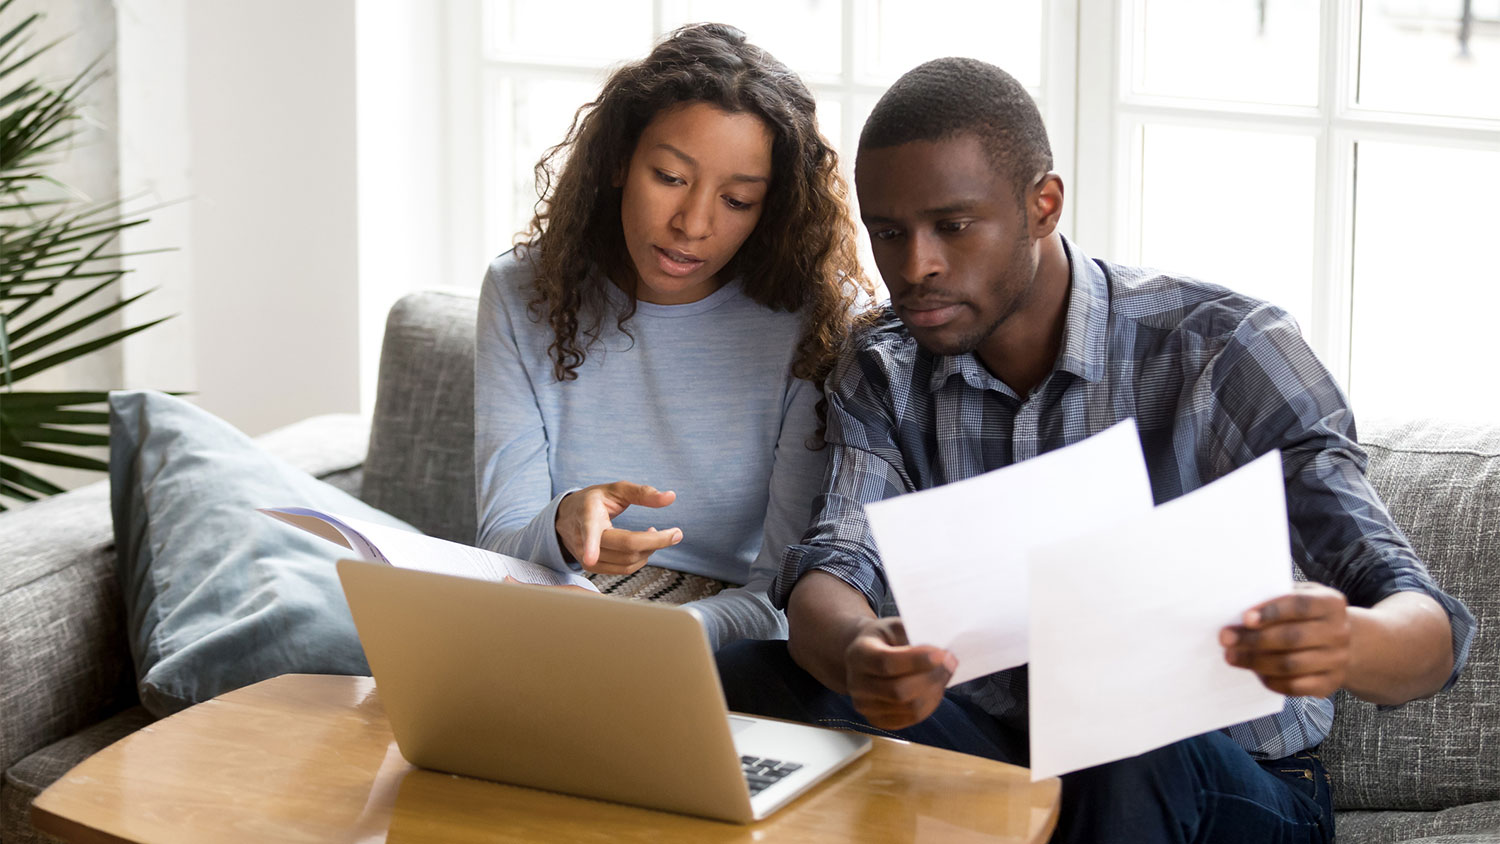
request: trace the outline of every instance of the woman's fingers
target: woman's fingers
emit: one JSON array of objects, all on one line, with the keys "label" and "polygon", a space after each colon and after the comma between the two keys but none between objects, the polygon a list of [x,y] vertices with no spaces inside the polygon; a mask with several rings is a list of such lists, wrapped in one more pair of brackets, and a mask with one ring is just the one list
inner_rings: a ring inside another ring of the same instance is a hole
[{"label": "woman's fingers", "polygon": [[611,574],[628,574],[645,565],[653,552],[680,542],[682,537],[681,529],[674,528],[660,532],[653,528],[646,531],[631,531],[609,527],[600,534],[600,548],[596,562],[592,567],[585,565],[592,571]]}]

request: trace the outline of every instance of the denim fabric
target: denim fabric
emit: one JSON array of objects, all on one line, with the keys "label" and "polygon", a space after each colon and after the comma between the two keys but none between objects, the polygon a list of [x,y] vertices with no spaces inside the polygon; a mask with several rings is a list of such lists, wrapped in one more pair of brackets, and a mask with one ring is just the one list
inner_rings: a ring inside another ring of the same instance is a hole
[{"label": "denim fabric", "polygon": [[[1051,841],[1070,844],[1127,843],[1276,844],[1299,842],[1326,844],[1333,840],[1333,815],[1329,780],[1315,752],[1304,751],[1285,758],[1257,761],[1223,732],[1213,732],[1130,758],[1062,776],[1061,818]],[[784,641],[741,641],[718,651],[717,662],[729,709],[900,739],[1022,765],[1029,761],[1028,736],[1008,728],[967,700],[949,693],[932,716],[912,727],[891,731],[873,727],[856,711],[848,697],[831,692],[793,662]]]}]

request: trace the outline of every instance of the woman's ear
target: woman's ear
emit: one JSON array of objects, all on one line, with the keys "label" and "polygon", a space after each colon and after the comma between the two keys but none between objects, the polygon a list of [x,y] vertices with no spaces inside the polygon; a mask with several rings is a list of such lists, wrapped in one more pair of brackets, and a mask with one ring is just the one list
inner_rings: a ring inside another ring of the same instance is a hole
[{"label": "woman's ear", "polygon": [[626,175],[629,164],[628,162],[622,162],[613,174],[611,181],[612,188],[623,188],[626,180]]}]

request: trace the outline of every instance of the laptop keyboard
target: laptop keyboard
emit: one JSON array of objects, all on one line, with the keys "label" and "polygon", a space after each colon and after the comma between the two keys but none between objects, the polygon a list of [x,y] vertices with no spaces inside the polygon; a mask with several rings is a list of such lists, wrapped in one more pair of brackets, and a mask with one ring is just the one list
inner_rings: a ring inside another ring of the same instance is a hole
[{"label": "laptop keyboard", "polygon": [[753,797],[771,785],[803,767],[800,763],[750,756],[741,756],[742,771],[748,783],[750,794]]}]

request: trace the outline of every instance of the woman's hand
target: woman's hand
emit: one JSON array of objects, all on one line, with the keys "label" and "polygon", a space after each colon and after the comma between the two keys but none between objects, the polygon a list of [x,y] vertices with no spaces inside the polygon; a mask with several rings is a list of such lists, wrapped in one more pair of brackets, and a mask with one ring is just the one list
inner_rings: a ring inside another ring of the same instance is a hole
[{"label": "woman's hand", "polygon": [[682,532],[678,527],[660,531],[653,527],[645,531],[631,531],[613,528],[611,521],[631,505],[659,508],[670,505],[675,499],[675,491],[659,491],[652,487],[623,481],[591,486],[567,495],[559,502],[555,522],[556,533],[565,550],[589,572],[604,574],[629,574],[644,566],[653,552],[682,541]]}]

